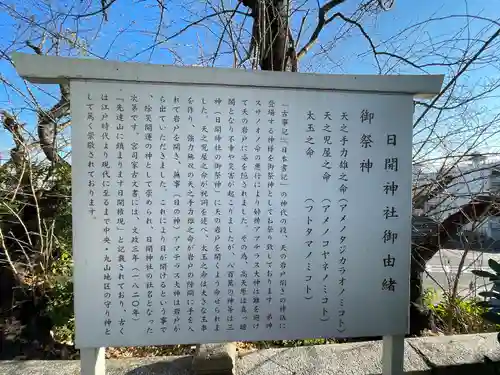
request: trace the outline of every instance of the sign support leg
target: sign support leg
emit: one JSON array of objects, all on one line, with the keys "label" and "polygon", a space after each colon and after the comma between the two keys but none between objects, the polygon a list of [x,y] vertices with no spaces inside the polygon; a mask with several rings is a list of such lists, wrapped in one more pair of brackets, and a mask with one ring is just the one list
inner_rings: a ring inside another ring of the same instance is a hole
[{"label": "sign support leg", "polygon": [[404,343],[405,335],[395,335],[393,336],[384,336],[383,339],[382,367],[382,375],[403,375],[404,353]]},{"label": "sign support leg", "polygon": [[105,350],[104,346],[99,348],[80,348],[80,369],[81,367],[80,375],[105,375]]}]

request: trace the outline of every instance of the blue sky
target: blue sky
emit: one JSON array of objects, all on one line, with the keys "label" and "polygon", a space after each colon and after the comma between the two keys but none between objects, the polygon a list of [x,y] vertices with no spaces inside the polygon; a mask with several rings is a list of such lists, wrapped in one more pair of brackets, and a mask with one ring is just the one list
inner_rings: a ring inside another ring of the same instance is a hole
[{"label": "blue sky", "polygon": [[[11,0],[0,5],[0,50],[10,53],[15,50],[29,52],[22,42],[29,39],[36,42],[43,31],[62,32],[70,39],[70,31],[77,31],[80,36],[88,40],[89,49],[85,57],[104,57],[115,60],[175,64],[200,64],[200,55],[208,56],[216,50],[222,29],[220,18],[211,18],[171,39],[166,40],[190,23],[214,12],[206,3],[187,0],[166,1],[167,9],[163,15],[163,27],[155,40],[156,27],[161,15],[156,1],[117,0],[108,11],[108,21],[104,23],[101,16],[89,17],[75,21],[73,16],[61,15],[80,13],[87,2],[78,0],[73,4],[59,1]],[[465,14],[500,19],[500,10],[496,1],[468,0],[423,0],[419,1],[397,0],[393,10],[364,18],[360,21],[376,45],[386,43],[379,49],[410,56],[414,62],[419,55],[418,62],[444,62],[446,58],[455,56],[478,34],[484,39],[495,31],[490,24],[476,18],[467,24]],[[337,36],[346,30],[346,24],[340,20],[335,20],[324,29],[319,40],[300,63],[300,71],[327,73],[365,74],[378,72],[369,44],[358,30],[354,29],[338,40]],[[33,129],[34,115],[25,102],[30,101],[28,90],[10,65],[2,58],[0,69],[3,78],[12,84],[14,88],[4,85],[0,92],[0,107],[16,114],[27,124],[27,129]],[[498,60],[495,65],[485,63],[474,67],[461,81],[470,92],[480,89],[484,82],[500,78]],[[293,2],[294,7],[302,4],[302,12],[297,12],[291,20],[295,31],[299,28],[306,9],[310,9],[309,17],[305,20],[299,47],[309,38],[316,23],[317,1]],[[380,56],[384,73],[423,73],[404,64],[394,64],[395,60]],[[57,87],[41,86],[42,90],[30,86],[38,101],[45,106],[50,106],[55,100],[49,93],[57,95]],[[487,99],[478,103],[479,109],[490,115],[499,114],[496,99]],[[359,0],[348,0],[336,9],[349,17],[359,4]],[[0,151],[4,154],[11,145],[11,138],[4,130],[0,130]],[[437,66],[424,68],[427,73],[442,73],[450,76],[450,67]],[[229,53],[215,60],[215,66],[231,66],[233,59]],[[451,15],[455,17],[429,22],[400,35],[402,30],[431,18],[443,18]],[[228,2],[213,2],[214,6],[233,10],[238,2],[232,0]],[[63,55],[82,56],[82,49],[68,49],[66,44]],[[59,13],[56,22],[49,22],[49,15]],[[156,41],[161,42],[153,51],[146,48]],[[491,49],[500,50],[500,44],[497,40]],[[238,14],[233,18],[240,23],[244,17]],[[240,4],[237,10],[244,12],[248,10]],[[223,47],[226,52],[231,48],[223,43]],[[92,1],[94,11],[99,2]],[[31,21],[38,26],[28,27]],[[250,20],[245,23],[249,30]],[[431,44],[435,46],[435,51],[430,49]],[[247,45],[248,36],[242,44]],[[225,40],[230,40],[226,33]]]}]

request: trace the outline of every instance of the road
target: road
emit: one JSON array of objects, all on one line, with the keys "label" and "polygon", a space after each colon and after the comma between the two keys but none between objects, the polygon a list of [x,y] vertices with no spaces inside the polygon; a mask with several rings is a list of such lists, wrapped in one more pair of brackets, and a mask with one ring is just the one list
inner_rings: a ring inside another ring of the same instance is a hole
[{"label": "road", "polygon": [[[451,290],[454,281],[464,252],[461,250],[443,249],[432,259],[427,264],[427,271],[424,281],[424,288],[432,287],[439,291],[441,286],[447,290]],[[463,273],[459,279],[458,292],[463,296],[473,296],[483,290],[492,288],[487,286],[488,280],[477,277],[471,273],[471,269],[483,269],[488,270],[488,259],[492,258],[500,263],[500,254],[476,252],[469,251],[464,262]]]}]

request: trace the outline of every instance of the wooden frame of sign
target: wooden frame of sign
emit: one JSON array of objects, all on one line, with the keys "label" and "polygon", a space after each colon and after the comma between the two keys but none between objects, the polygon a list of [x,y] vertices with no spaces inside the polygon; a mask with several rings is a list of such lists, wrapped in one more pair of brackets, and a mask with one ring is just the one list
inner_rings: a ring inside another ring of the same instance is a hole
[{"label": "wooden frame of sign", "polygon": [[382,366],[384,375],[401,374],[404,361],[404,337],[408,330],[409,276],[411,241],[411,185],[413,97],[431,98],[440,92],[443,76],[328,75],[155,65],[20,54],[11,56],[20,75],[35,84],[70,84],[72,126],[73,240],[76,346],[80,348],[82,375],[105,374],[104,347],[335,337],[384,336]]}]

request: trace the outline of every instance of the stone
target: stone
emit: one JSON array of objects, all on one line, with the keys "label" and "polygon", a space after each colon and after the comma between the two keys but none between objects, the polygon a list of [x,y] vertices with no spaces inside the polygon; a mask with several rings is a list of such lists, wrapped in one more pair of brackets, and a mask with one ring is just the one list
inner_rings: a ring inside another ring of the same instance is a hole
[{"label": "stone", "polygon": [[235,373],[236,358],[237,352],[235,343],[230,342],[228,343],[218,343],[197,345],[196,351],[193,360],[192,368],[195,374],[200,375],[231,375]]},{"label": "stone", "polygon": [[436,367],[441,367],[480,363],[483,361],[484,357],[492,353],[492,349],[498,349],[498,343],[496,340],[496,334],[465,334],[467,335],[444,336],[421,338],[412,338],[407,340],[415,350],[423,356]]},{"label": "stone", "polygon": [[[382,375],[382,340],[355,343],[322,345],[260,350],[246,356],[238,361],[237,375],[336,375]],[[404,374],[409,375],[424,374],[429,373],[429,368],[416,352],[405,342],[404,354],[405,352]]]},{"label": "stone", "polygon": [[[204,345],[198,348],[196,362],[199,374],[275,375],[387,375],[382,373],[382,341],[369,341],[365,342],[258,350],[244,355],[238,359],[238,369],[234,365],[234,357],[228,353],[237,354],[233,343]],[[499,374],[500,358],[500,346],[497,340],[497,333],[486,334],[415,338],[405,339],[405,354],[404,375],[488,375]],[[190,355],[179,357],[156,357],[107,359],[106,364],[106,375],[193,375],[193,359]],[[80,373],[80,361],[71,360],[65,361],[49,361],[0,361],[0,375],[75,375]],[[228,364],[228,357],[233,357],[230,368],[216,365],[217,361],[210,361],[222,355],[223,359],[218,364]]]}]

